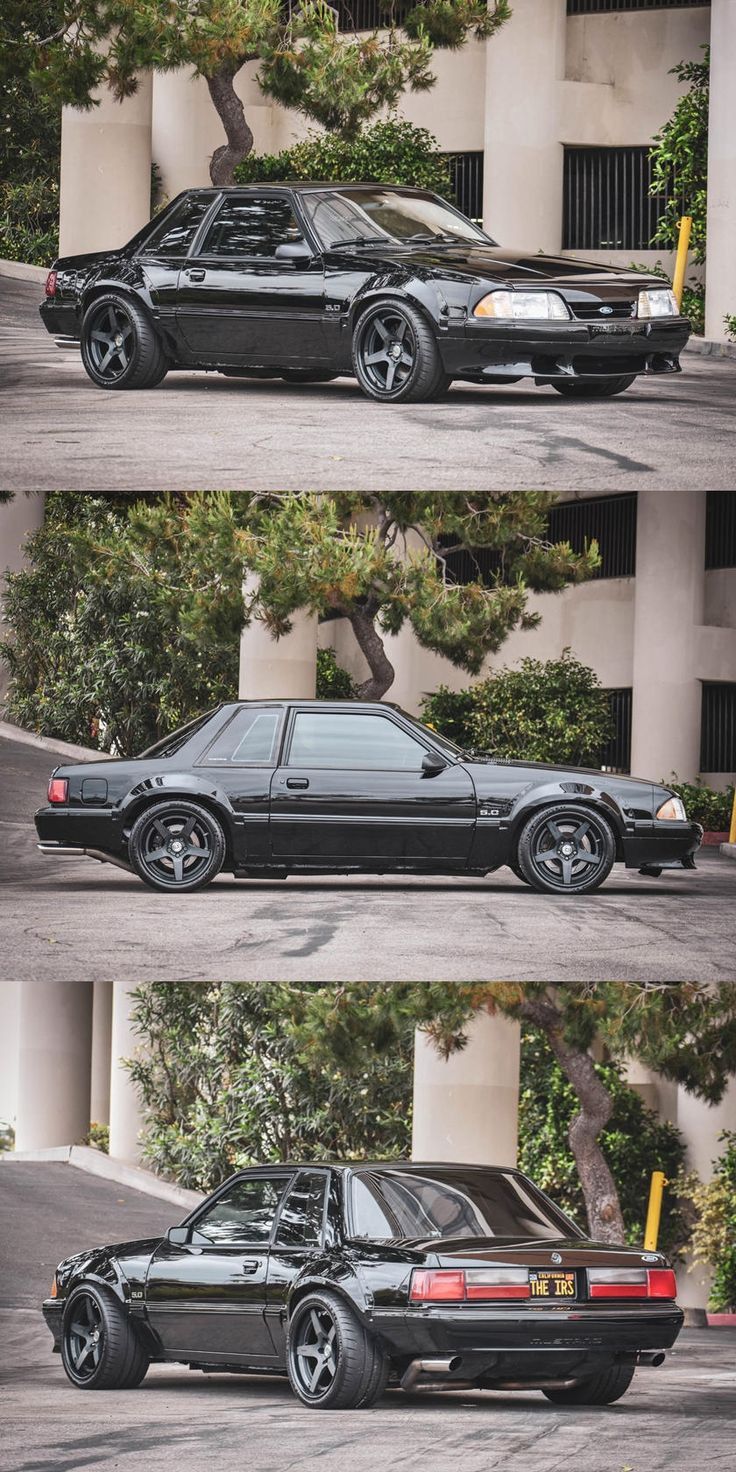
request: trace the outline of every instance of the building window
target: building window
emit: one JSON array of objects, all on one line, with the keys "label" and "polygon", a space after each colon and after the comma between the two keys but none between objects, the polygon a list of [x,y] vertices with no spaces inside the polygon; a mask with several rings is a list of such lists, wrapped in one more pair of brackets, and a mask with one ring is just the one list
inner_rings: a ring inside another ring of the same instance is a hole
[{"label": "building window", "polygon": [[649,146],[613,148],[565,147],[563,185],[563,250],[649,250],[659,220],[670,198],[665,192],[649,196],[652,171]]},{"label": "building window", "polygon": [[601,564],[594,576],[598,579],[629,577],[636,575],[636,540],[637,492],[559,503],[551,509],[548,524],[548,537],[551,542],[569,542],[574,552],[582,553],[591,540],[595,539],[599,545]]},{"label": "building window", "polygon": [[631,765],[632,695],[632,688],[619,688],[606,690],[614,728],[613,734],[601,753],[600,764],[605,770],[615,773],[629,773]]},{"label": "building window", "polygon": [[706,536],[705,565],[706,570],[736,567],[736,491],[707,492],[706,509]]},{"label": "building window", "polygon": [[476,223],[482,223],[483,211],[483,177],[484,156],[483,151],[471,151],[462,153],[449,153],[444,155],[448,162],[451,186],[455,203],[461,212]]},{"label": "building window", "polygon": [[644,11],[674,8],[693,8],[697,6],[710,5],[711,0],[567,0],[567,15],[610,13],[629,11]]},{"label": "building window", "polygon": [[704,683],[702,689],[700,770],[706,773],[733,773],[736,769],[736,683]]},{"label": "building window", "polygon": [[417,6],[411,0],[374,0],[328,0],[328,3],[337,15],[338,30],[342,32],[359,31],[373,31],[386,26],[391,15],[396,23],[400,23],[403,16]]}]

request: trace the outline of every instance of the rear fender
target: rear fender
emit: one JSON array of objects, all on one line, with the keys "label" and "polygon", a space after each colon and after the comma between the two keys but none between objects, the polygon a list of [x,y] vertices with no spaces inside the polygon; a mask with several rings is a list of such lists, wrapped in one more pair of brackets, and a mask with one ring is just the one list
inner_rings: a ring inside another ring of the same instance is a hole
[{"label": "rear fender", "polygon": [[188,773],[160,773],[153,777],[144,779],[131,789],[120,804],[119,810],[126,833],[130,831],[136,819],[145,808],[168,799],[178,798],[191,799],[199,802],[210,810],[221,822],[226,840],[228,857],[232,858],[235,834],[236,814],[225,792],[211,781]]},{"label": "rear fender", "polygon": [[341,1298],[359,1317],[365,1325],[369,1326],[368,1304],[365,1292],[353,1265],[348,1259],[326,1256],[308,1263],[304,1270],[292,1283],[287,1303],[288,1317],[292,1317],[295,1308],[302,1299],[313,1291],[327,1291]]}]

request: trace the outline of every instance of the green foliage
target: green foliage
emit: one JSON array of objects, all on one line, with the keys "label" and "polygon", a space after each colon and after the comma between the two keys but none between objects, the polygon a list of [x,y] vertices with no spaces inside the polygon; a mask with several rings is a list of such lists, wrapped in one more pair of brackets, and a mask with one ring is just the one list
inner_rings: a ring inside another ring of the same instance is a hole
[{"label": "green foliage", "polygon": [[312,180],[391,183],[427,189],[451,199],[448,161],[440,154],[438,142],[428,131],[401,120],[389,120],[363,129],[355,138],[347,139],[339,135],[311,133],[307,138],[277,155],[250,155],[236,168],[235,177],[239,183]]},{"label": "green foliage", "polygon": [[0,184],[0,250],[4,258],[42,266],[48,266],[58,254],[58,184],[53,177],[45,174],[24,182]]},{"label": "green foliage", "polygon": [[679,217],[684,212],[693,218],[691,245],[696,262],[705,261],[708,146],[709,48],[703,47],[704,57],[703,61],[681,62],[671,70],[680,82],[689,84],[687,92],[678,100],[673,115],[654,138],[650,155],[653,165],[650,193],[668,192],[669,202],[660,218],[652,243],[674,249],[677,245]]},{"label": "green foliage", "polygon": [[0,16],[0,254],[7,258],[45,266],[58,254],[58,178],[60,147],[60,109],[56,102],[38,93],[31,80],[40,39],[51,33],[59,23],[61,4],[40,0],[6,0]]},{"label": "green foliage", "polygon": [[236,1169],[257,1161],[393,1157],[408,1153],[411,1127],[411,1068],[414,1027],[394,1014],[389,989],[358,983],[324,986],[312,984],[160,984],[139,987],[135,1009],[136,1029],[144,1045],[129,1065],[147,1111],[143,1158],[157,1171],[188,1187],[209,1191]]},{"label": "green foliage", "polygon": [[337,661],[335,653],[331,648],[318,649],[317,662],[316,695],[318,699],[333,700],[348,700],[356,698],[356,688],[351,676]]},{"label": "green foliage", "polygon": [[443,686],[422,700],[423,719],[466,749],[478,749],[498,755],[536,761],[599,765],[602,748],[611,733],[612,723],[608,699],[593,670],[583,665],[566,649],[559,660],[540,661],[526,657],[516,669],[502,669],[470,688],[455,693]]},{"label": "green foliage", "polygon": [[734,786],[729,786],[723,791],[714,790],[699,780],[694,783],[683,783],[676,780],[667,780],[667,785],[682,799],[689,819],[701,823],[705,830],[711,832],[725,832],[729,831],[734,798]]},{"label": "green foliage", "polygon": [[728,336],[731,341],[736,341],[736,314],[731,315],[726,315],[724,318],[724,323]]},{"label": "green foliage", "polygon": [[[526,1029],[522,1036],[519,1112],[519,1166],[568,1213],[584,1227],[586,1207],[568,1137],[569,1125],[580,1109],[578,1097],[556,1061],[543,1035],[536,1029]],[[684,1164],[684,1146],[676,1126],[660,1120],[646,1107],[639,1094],[626,1084],[619,1063],[596,1064],[596,1072],[613,1100],[613,1114],[598,1140],[616,1183],[629,1243],[636,1244],[643,1240],[651,1172],[656,1169],[664,1171],[668,1181],[676,1178]],[[676,1193],[665,1191],[659,1244],[664,1251],[678,1253],[687,1239],[688,1229]]]},{"label": "green foliage", "polygon": [[692,1236],[693,1259],[695,1264],[705,1264],[713,1270],[714,1275],[710,1295],[709,1306],[713,1312],[736,1312],[736,1133],[727,1131],[720,1136],[725,1148],[716,1163],[712,1180],[706,1184],[699,1182],[696,1176],[687,1176],[681,1179],[680,1188],[695,1209],[696,1214]]},{"label": "green foliage", "polygon": [[86,1144],[101,1151],[102,1153],[109,1154],[109,1136],[110,1132],[109,1125],[104,1123],[92,1122],[89,1128]]}]

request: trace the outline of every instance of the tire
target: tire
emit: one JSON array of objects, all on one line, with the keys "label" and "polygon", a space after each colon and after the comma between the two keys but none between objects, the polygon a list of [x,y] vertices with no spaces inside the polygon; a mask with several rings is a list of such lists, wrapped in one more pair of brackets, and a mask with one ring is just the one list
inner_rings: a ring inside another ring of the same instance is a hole
[{"label": "tire", "polygon": [[608,1369],[581,1381],[575,1386],[565,1389],[552,1389],[542,1391],[547,1399],[557,1404],[566,1405],[609,1405],[620,1399],[627,1392],[634,1375],[634,1366],[613,1366]]},{"label": "tire", "polygon": [[292,369],[282,371],[279,375],[283,381],[296,384],[320,383],[334,381],[339,375],[330,371]]},{"label": "tire", "polygon": [[150,1361],[138,1338],[127,1314],[113,1293],[96,1285],[85,1284],[71,1294],[65,1309],[61,1351],[63,1367],[71,1383],[80,1389],[89,1390],[132,1389],[139,1385],[146,1374]]},{"label": "tire", "polygon": [[507,865],[518,879],[525,884],[530,884],[517,861],[513,859],[507,860]]},{"label": "tire", "polygon": [[438,346],[433,330],[422,314],[406,302],[384,300],[373,305],[359,319],[354,330],[352,351],[353,371],[361,389],[366,396],[380,402],[426,402],[438,397],[448,388],[450,379],[443,369]]},{"label": "tire", "polygon": [[144,307],[133,298],[110,292],[94,299],[85,313],[81,334],[81,355],[86,372],[95,385],[104,389],[141,389],[154,387],[164,379],[170,365],[159,337]]},{"label": "tire", "polygon": [[206,887],[216,876],[225,860],[226,846],[223,830],[217,819],[207,808],[189,800],[172,799],[144,809],[133,825],[128,844],[130,861],[139,877],[150,887],[163,892],[190,892]]},{"label": "tire", "polygon": [[538,891],[550,893],[583,894],[595,890],[607,878],[615,859],[616,847],[614,836],[608,823],[597,810],[589,806],[560,803],[535,813],[524,826],[518,842],[516,859],[524,880]]},{"label": "tire", "polygon": [[564,396],[587,398],[609,397],[623,392],[635,382],[637,375],[621,376],[597,379],[589,378],[583,378],[559,381],[555,381],[551,384],[557,392]]},{"label": "tire", "polygon": [[[388,1378],[389,1359],[381,1344],[365,1330],[354,1312],[341,1298],[327,1290],[310,1294],[298,1302],[290,1318],[287,1334],[287,1372],[292,1389],[303,1404],[313,1409],[367,1409],[375,1403],[383,1392]],[[329,1343],[333,1353],[323,1357]]]}]

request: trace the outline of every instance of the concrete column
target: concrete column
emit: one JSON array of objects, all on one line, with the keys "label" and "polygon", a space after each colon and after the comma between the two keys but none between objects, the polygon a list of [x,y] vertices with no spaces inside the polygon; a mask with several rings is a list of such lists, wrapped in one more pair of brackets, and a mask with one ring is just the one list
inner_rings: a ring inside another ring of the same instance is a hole
[{"label": "concrete column", "polygon": [[107,86],[98,90],[99,105],[87,111],[66,107],[62,114],[60,189],[60,255],[97,251],[122,246],[150,219],[152,78],[150,73],[140,74],[137,93],[121,102],[115,101]]},{"label": "concrete column", "polygon": [[[18,572],[26,564],[24,545],[27,537],[40,528],[44,518],[45,493],[40,492],[28,495],[17,492],[12,501],[0,504],[0,621],[2,620],[6,572]],[[4,697],[8,681],[7,668],[0,664],[0,702]]]},{"label": "concrete column", "polygon": [[15,1125],[17,1107],[19,1019],[20,1003],[20,982],[0,981],[0,1125]]},{"label": "concrete column", "polygon": [[109,1124],[110,1114],[110,1092],[112,1024],[113,983],[99,981],[94,983],[93,1006],[91,1073],[90,1118],[94,1123]]},{"label": "concrete column", "polygon": [[725,341],[724,315],[736,315],[736,88],[733,83],[736,72],[736,5],[733,0],[711,0],[711,51],[707,198],[706,333],[707,339]]},{"label": "concrete column", "polygon": [[467,1046],[444,1061],[423,1032],[416,1033],[415,1047],[412,1155],[414,1159],[512,1166],[517,1162],[520,1036],[518,1024],[500,1015],[478,1014],[469,1025]]},{"label": "concrete column", "polygon": [[[210,163],[213,152],[225,141],[223,127],[210,97],[205,79],[195,75],[191,68],[184,67],[175,71],[156,74],[153,80],[152,129],[152,157],[160,173],[163,196],[170,201],[183,189],[210,185]],[[275,122],[285,111],[268,101],[256,82],[258,64],[250,63],[240,69],[235,82],[236,90],[244,104],[248,122],[254,134],[255,153],[277,152],[280,145],[273,132]],[[283,146],[293,141],[290,128]],[[285,114],[286,118],[293,120],[294,114]]]},{"label": "concrete column", "polygon": [[[314,697],[316,686],[317,616],[300,611],[292,616],[292,632],[276,640],[261,619],[255,618],[242,630],[240,648],[239,695],[242,700],[275,697]],[[244,596],[249,599],[258,580],[249,574],[244,583]]]},{"label": "concrete column", "polygon": [[487,46],[485,101],[484,218],[487,230],[503,245],[525,247],[532,254],[538,250],[559,251],[562,241],[563,146],[559,141],[560,86],[565,74],[566,0],[526,0],[514,7],[513,18]]},{"label": "concrete column", "polygon": [[143,1122],[143,1112],[138,1093],[128,1071],[120,1060],[133,1058],[140,1047],[140,1040],[133,1027],[131,1019],[132,1001],[132,989],[117,981],[113,986],[111,1040],[110,1097],[109,1119],[110,1129],[110,1156],[134,1165],[140,1163],[139,1135]]},{"label": "concrete column", "polygon": [[701,688],[698,678],[697,650],[698,630],[703,623],[705,494],[640,491],[638,501],[633,670],[632,775],[665,781],[674,771],[681,780],[692,780],[698,775],[701,710]]},{"label": "concrete column", "polygon": [[678,1090],[677,1085],[643,1064],[637,1059],[632,1059],[627,1062],[625,1069],[625,1082],[639,1094],[646,1106],[656,1114],[661,1121],[677,1123],[677,1100]]},{"label": "concrete column", "polygon": [[16,1149],[26,1150],[79,1143],[87,1136],[89,1124],[91,1040],[92,1036],[92,983],[26,982],[21,984],[18,1041],[18,1100],[16,1134]]}]

